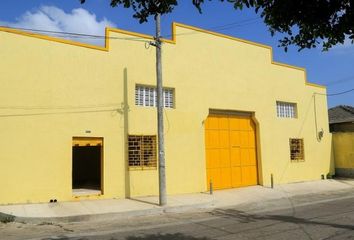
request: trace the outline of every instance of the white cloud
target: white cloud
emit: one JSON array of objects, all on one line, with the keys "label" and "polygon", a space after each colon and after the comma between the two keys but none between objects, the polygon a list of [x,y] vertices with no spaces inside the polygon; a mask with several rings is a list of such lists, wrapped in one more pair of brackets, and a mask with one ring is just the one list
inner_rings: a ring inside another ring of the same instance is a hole
[{"label": "white cloud", "polygon": [[350,40],[347,36],[343,44],[338,44],[336,45],[331,49],[328,51],[332,51],[336,53],[343,54],[350,54],[354,53],[354,43],[352,43],[351,38]]},{"label": "white cloud", "polygon": [[343,48],[349,48],[354,46],[354,43],[353,45],[352,40],[347,37],[345,38],[347,39],[345,39],[343,44],[336,45],[338,46],[336,47]]},{"label": "white cloud", "polygon": [[[16,28],[36,29],[43,30],[61,32],[80,33],[84,34],[104,36],[105,34],[105,27],[115,27],[115,24],[105,18],[98,20],[95,14],[91,13],[84,9],[80,8],[74,9],[68,13],[57,7],[53,6],[43,6],[32,12],[26,12],[14,22],[8,22],[0,21],[0,25]],[[104,39],[91,38],[87,37],[77,37],[54,34],[49,34],[59,37],[65,37],[77,41],[100,45],[104,45]]]}]

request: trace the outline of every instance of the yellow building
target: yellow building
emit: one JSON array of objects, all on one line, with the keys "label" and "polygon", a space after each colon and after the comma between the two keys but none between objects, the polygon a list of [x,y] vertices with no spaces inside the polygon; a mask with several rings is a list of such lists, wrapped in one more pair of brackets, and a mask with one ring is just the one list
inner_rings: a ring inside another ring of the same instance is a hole
[{"label": "yellow building", "polygon": [[[64,201],[88,198],[119,198],[158,194],[158,177],[156,153],[156,133],[155,48],[145,43],[154,39],[150,36],[114,29],[106,29],[106,47],[98,47],[61,39],[0,27],[0,74],[1,78],[0,113],[1,150],[0,155],[0,204],[33,202]],[[207,191],[210,181],[218,189],[257,185],[270,186],[272,174],[275,184],[319,179],[333,170],[331,159],[331,137],[329,133],[327,106],[324,87],[306,81],[306,70],[273,61],[271,47],[181,24],[174,23],[172,40],[163,40],[163,68],[165,115],[165,141],[167,189],[168,194],[189,193]]]}]

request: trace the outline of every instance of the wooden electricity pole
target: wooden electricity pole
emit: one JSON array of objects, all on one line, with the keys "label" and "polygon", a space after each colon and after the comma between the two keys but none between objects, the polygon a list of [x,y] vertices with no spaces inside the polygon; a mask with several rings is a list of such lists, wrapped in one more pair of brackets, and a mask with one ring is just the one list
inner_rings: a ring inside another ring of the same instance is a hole
[{"label": "wooden electricity pole", "polygon": [[165,160],[164,141],[164,135],[163,112],[164,105],[163,96],[162,70],[161,55],[162,50],[161,48],[162,44],[161,39],[161,30],[160,13],[158,13],[155,18],[156,24],[156,31],[155,42],[154,44],[156,48],[156,65],[157,87],[157,105],[158,139],[158,152],[159,174],[159,206],[163,206],[167,204],[166,189]]}]

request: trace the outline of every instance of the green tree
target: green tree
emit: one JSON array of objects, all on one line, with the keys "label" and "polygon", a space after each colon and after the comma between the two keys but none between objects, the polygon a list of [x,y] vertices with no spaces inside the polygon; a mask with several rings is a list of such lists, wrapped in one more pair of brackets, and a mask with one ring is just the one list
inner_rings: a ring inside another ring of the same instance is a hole
[{"label": "green tree", "polygon": [[[350,40],[353,45],[354,41],[354,0],[262,0],[217,0],[222,2],[226,2],[233,5],[236,10],[241,10],[245,7],[254,9],[256,13],[260,13],[260,15],[269,29],[272,36],[279,32],[283,37],[279,41],[279,45],[286,50],[291,45],[297,46],[299,50],[306,48],[313,48],[320,46],[323,50],[327,50],[337,44],[343,44],[346,39]],[[110,6],[115,7],[121,5],[126,8],[132,8],[134,12],[133,17],[138,19],[140,23],[146,22],[150,16],[155,16],[158,12],[162,15],[172,12],[177,5],[177,0],[110,0]],[[206,0],[192,0],[192,3],[201,14],[202,6]],[[87,0],[79,0],[83,3]]]}]

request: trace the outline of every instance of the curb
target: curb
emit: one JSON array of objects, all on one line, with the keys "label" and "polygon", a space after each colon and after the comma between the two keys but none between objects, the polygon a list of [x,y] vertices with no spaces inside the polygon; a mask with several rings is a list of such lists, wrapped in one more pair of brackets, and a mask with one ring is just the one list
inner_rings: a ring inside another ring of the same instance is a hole
[{"label": "curb", "polygon": [[55,217],[20,217],[12,215],[0,213],[0,221],[11,222],[28,223],[32,224],[55,223],[69,223],[78,222],[93,221],[108,220],[112,220],[122,218],[136,217],[150,215],[150,216],[163,214],[163,208],[153,208],[155,209],[139,210],[121,212],[105,213],[93,214],[75,215],[71,216]]},{"label": "curb", "polygon": [[214,201],[210,201],[210,202],[198,204],[187,205],[173,206],[159,207],[155,207],[150,209],[119,212],[102,213],[94,214],[75,215],[71,216],[55,217],[22,217],[4,213],[0,212],[0,221],[5,223],[14,222],[35,224],[52,223],[69,223],[78,222],[93,221],[112,220],[124,218],[147,216],[160,215],[166,213],[180,213],[187,212],[193,210],[193,211],[205,209],[212,207],[214,205]]}]

